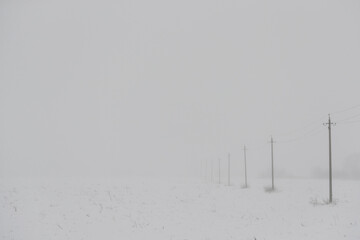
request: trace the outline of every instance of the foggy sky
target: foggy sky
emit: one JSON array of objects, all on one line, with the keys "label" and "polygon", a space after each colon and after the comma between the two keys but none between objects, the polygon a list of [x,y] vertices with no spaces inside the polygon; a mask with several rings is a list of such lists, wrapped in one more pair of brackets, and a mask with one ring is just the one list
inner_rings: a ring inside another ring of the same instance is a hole
[{"label": "foggy sky", "polygon": [[341,125],[340,120],[360,114],[360,107],[341,111],[360,104],[360,1],[215,1],[211,0],[173,1],[158,0],[150,1],[89,1],[1,0],[0,5],[0,176],[96,176],[154,175],[201,176],[205,162],[221,158],[224,164],[228,151],[231,155],[234,176],[242,174],[242,148],[245,143],[248,148],[249,177],[268,174],[270,167],[270,135],[275,138],[275,173],[284,175],[311,176],[314,172],[328,170],[328,149],[327,128],[321,124],[327,121],[327,113],[333,113],[333,120],[339,122],[333,129],[333,162],[335,170],[341,170],[350,156],[359,156],[359,123]]}]

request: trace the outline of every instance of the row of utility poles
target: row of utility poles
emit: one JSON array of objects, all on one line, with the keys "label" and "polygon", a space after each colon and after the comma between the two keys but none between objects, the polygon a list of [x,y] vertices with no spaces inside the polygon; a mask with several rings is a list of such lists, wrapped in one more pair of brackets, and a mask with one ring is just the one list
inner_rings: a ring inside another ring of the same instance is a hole
[{"label": "row of utility poles", "polygon": [[[274,163],[273,144],[275,143],[273,139],[273,137],[272,136],[270,141],[271,145],[271,163],[272,183],[272,190],[276,189],[275,188],[274,181]],[[244,156],[244,180],[245,182],[244,187],[246,188],[248,187],[247,174],[247,149],[245,144],[243,148]],[[231,185],[230,170],[231,169],[230,152],[228,155],[228,178],[227,185],[229,186]],[[222,183],[221,182],[221,160],[222,159],[218,158],[218,184]],[[211,162],[211,182],[214,182],[214,171],[213,162]],[[205,170],[207,173],[207,160],[206,163],[206,170]]]},{"label": "row of utility poles", "polygon": [[[322,125],[328,126],[329,136],[329,203],[332,203],[333,199],[332,184],[332,160],[331,139],[331,126],[336,124],[331,121],[331,118],[329,113],[328,122],[327,122]],[[271,137],[270,141],[271,147],[271,166],[272,188],[273,192],[275,190],[274,175],[274,144],[275,142],[272,136]],[[244,160],[245,182],[245,188],[249,187],[248,186],[247,177],[247,170],[246,153],[247,149],[245,145],[244,145],[243,149],[244,153]],[[221,181],[221,161],[219,157],[218,162],[218,182],[220,185]],[[228,186],[230,186],[230,152],[228,155]],[[211,182],[213,182],[213,164],[211,164]],[[207,168],[207,161],[206,163],[206,170]]]},{"label": "row of utility poles", "polygon": [[[247,149],[245,145],[243,149],[244,151],[244,162],[245,180],[245,188],[249,187],[248,186],[247,177],[247,170],[246,155],[246,151]],[[231,180],[230,176],[231,170],[230,152],[228,155],[228,178],[227,185],[230,186],[231,184]],[[222,183],[221,182],[221,160],[222,159],[218,158],[218,184]],[[211,182],[214,182],[214,171],[213,162],[211,162]],[[207,160],[206,163],[206,170],[205,170],[207,173]],[[206,175],[205,173],[205,177],[206,179]]]},{"label": "row of utility poles", "polygon": [[[331,134],[331,126],[334,125],[335,127],[336,123],[331,122],[331,117],[329,113],[328,115],[328,122],[322,124],[325,126],[328,126],[329,147],[329,203],[332,203],[333,201],[332,181],[332,153]],[[274,183],[274,162],[273,147],[274,141],[272,137],[270,142],[271,144],[271,162],[272,180],[272,190],[276,189],[275,188]]]}]

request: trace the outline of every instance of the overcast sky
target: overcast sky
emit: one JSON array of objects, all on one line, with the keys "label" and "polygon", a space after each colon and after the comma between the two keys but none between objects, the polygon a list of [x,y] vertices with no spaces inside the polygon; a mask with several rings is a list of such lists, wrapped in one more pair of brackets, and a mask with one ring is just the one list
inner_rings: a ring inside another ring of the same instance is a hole
[{"label": "overcast sky", "polygon": [[339,124],[333,128],[333,163],[337,172],[360,162],[359,136],[360,122],[340,124],[341,120],[360,121],[360,1],[321,1],[317,0],[293,1],[224,1],[202,0],[169,1],[161,0],[146,1],[16,0],[0,0],[0,176],[99,176],[154,175],[201,176],[205,161],[222,159],[224,166],[227,153],[231,153],[234,175],[242,173],[243,144],[247,144],[250,177],[270,173],[270,135],[274,136],[275,173],[284,175],[311,176],[316,172],[326,171],[328,166],[328,131],[322,124],[330,113]]}]

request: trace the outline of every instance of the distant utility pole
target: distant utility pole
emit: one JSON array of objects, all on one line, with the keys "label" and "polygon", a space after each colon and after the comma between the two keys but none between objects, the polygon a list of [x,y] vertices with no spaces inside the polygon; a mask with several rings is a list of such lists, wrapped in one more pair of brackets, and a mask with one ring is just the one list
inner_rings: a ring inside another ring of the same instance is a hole
[{"label": "distant utility pole", "polygon": [[270,140],[271,146],[271,161],[272,177],[272,189],[273,191],[275,187],[274,186],[274,170],[273,155],[273,147],[274,141],[272,135],[271,138],[271,142]]},{"label": "distant utility pole", "polygon": [[208,175],[208,169],[206,168],[208,168],[207,164],[208,166],[208,161],[206,158],[205,163],[205,182],[209,181],[208,180],[207,173]]},{"label": "distant utility pole", "polygon": [[230,152],[228,155],[228,186],[230,186]]},{"label": "distant utility pole", "polygon": [[329,203],[332,203],[332,170],[332,159],[331,142],[331,127],[332,125],[336,125],[335,123],[331,122],[330,113],[329,115],[328,122],[323,124],[324,125],[328,125],[329,135]]},{"label": "distant utility pole", "polygon": [[213,181],[213,160],[211,160],[211,184]]},{"label": "distant utility pole", "polygon": [[221,181],[221,161],[219,157],[218,162],[218,182],[220,185]]},{"label": "distant utility pole", "polygon": [[247,149],[245,145],[244,146],[244,159],[245,173],[245,186],[247,189],[247,172],[246,157],[246,151]]}]

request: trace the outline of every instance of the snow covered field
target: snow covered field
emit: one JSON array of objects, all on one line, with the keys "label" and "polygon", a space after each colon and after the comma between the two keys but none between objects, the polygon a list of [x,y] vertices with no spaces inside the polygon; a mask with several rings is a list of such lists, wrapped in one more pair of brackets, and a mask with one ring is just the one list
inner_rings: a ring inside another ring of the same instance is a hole
[{"label": "snow covered field", "polygon": [[0,239],[25,239],[29,240],[70,239],[237,239],[360,239],[360,181],[334,180],[334,194],[335,204],[322,204],[328,195],[328,184],[326,180],[276,180],[277,192],[268,193],[263,190],[271,182],[267,179],[251,180],[250,188],[244,189],[239,185],[229,186],[206,183],[199,180],[186,180],[134,179],[100,181],[69,181],[46,182],[30,180],[24,181],[3,180],[0,184]]}]

